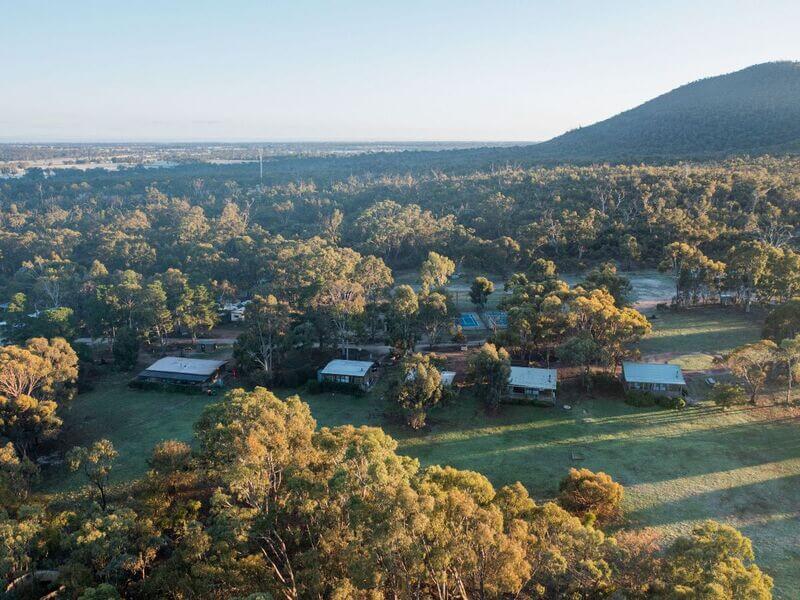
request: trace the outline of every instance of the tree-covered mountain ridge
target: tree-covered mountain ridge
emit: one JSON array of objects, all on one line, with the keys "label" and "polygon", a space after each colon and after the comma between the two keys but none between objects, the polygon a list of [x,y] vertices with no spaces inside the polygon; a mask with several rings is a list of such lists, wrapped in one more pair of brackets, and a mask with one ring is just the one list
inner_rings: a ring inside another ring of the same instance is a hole
[{"label": "tree-covered mountain ridge", "polygon": [[578,128],[528,149],[531,158],[613,160],[743,154],[788,153],[800,152],[800,62],[782,61],[755,65],[732,73],[703,79],[682,86],[622,113],[587,127]]}]

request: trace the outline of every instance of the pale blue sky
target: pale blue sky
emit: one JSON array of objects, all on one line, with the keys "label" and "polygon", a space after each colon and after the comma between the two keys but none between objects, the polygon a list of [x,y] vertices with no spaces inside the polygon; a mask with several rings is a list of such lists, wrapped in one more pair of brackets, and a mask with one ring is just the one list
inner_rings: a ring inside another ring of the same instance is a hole
[{"label": "pale blue sky", "polygon": [[609,116],[692,80],[771,60],[800,59],[800,1],[677,0],[520,2],[452,0],[286,1],[73,1],[0,0],[0,140],[541,140]]}]

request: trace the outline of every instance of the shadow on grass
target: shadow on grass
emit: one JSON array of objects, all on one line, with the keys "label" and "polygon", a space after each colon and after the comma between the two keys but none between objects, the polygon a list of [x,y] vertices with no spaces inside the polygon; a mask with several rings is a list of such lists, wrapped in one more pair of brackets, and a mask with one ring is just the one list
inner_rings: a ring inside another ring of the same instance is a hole
[{"label": "shadow on grass", "polygon": [[[589,400],[585,412],[583,403],[574,404],[571,412],[560,411],[554,408],[528,407],[505,407],[500,414],[488,415],[479,408],[464,416],[466,422],[474,423],[477,418],[483,418],[486,423],[480,426],[462,426],[448,414],[444,419],[445,425],[440,428],[432,428],[423,433],[413,432],[400,437],[414,445],[446,441],[450,438],[469,440],[536,431],[548,437],[554,437],[547,431],[554,428],[594,427],[599,431],[611,429],[622,433],[644,428],[649,429],[672,425],[695,425],[705,421],[710,423],[703,428],[709,430],[732,426],[728,423],[712,424],[713,420],[728,419],[740,413],[744,414],[759,408],[747,406],[735,407],[724,411],[720,408],[706,405],[680,411],[657,408],[639,408],[631,407],[616,399]],[[800,421],[800,417],[787,416],[780,418],[770,418],[770,422]],[[616,414],[592,416],[600,410],[611,410]]]},{"label": "shadow on grass", "polygon": [[725,423],[697,430],[663,430],[664,423],[630,423],[626,422],[605,424],[560,421],[536,428],[520,427],[481,432],[462,432],[455,440],[443,435],[417,439],[411,444],[401,443],[400,452],[417,457],[427,463],[453,464],[458,467],[482,470],[490,477],[498,474],[503,481],[515,480],[530,481],[532,469],[545,472],[570,466],[570,448],[579,447],[585,450],[587,462],[630,484],[655,483],[680,477],[689,477],[772,462],[800,458],[800,436],[795,434],[794,419],[788,417],[774,422]]},{"label": "shadow on grass", "polygon": [[[626,516],[630,522],[647,524],[647,526],[669,526],[681,521],[712,519],[776,519],[780,520],[793,519],[794,528],[800,532],[800,522],[796,521],[797,513],[800,508],[795,501],[800,494],[800,474],[761,481],[692,494],[690,497],[659,503],[647,508],[630,512]],[[786,517],[786,512],[794,512],[794,517]]]},{"label": "shadow on grass", "polygon": [[728,347],[733,347],[759,339],[758,328],[754,325],[742,323],[735,326],[728,324],[717,329],[710,329],[694,332],[688,332],[684,329],[678,329],[673,333],[665,333],[665,330],[656,330],[652,335],[641,342],[639,348],[644,353],[671,352],[700,352],[719,353]]}]

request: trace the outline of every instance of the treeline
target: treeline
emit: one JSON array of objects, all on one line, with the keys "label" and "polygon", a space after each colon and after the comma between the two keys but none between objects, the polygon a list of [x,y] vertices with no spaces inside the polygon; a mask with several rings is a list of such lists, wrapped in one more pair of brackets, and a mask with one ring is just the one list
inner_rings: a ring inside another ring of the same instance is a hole
[{"label": "treeline", "polygon": [[282,401],[264,388],[232,391],[224,401],[208,406],[196,425],[196,449],[176,440],[160,443],[153,451],[147,476],[122,489],[108,486],[117,452],[106,439],[68,453],[69,468],[82,471],[91,489],[51,501],[27,493],[24,473],[9,451],[0,451],[0,486],[5,508],[0,514],[0,576],[7,598],[40,598],[48,594],[82,599],[145,598],[364,598],[500,599],[505,598],[671,598],[704,597],[770,599],[773,581],[755,566],[750,541],[731,527],[708,521],[666,546],[651,532],[604,534],[603,527],[619,519],[623,488],[605,474],[573,469],[564,479],[556,502],[536,503],[520,483],[497,489],[479,473],[435,466],[421,469],[417,461],[396,454],[397,444],[378,428],[348,426],[318,429],[308,407],[295,396]]},{"label": "treeline", "polygon": [[227,279],[239,289],[249,289],[259,280],[258,262],[267,239],[320,237],[384,259],[393,267],[418,266],[430,249],[447,255],[459,264],[502,274],[522,270],[530,260],[542,257],[557,261],[562,272],[612,258],[624,266],[658,265],[668,244],[679,241],[695,247],[714,260],[724,260],[730,248],[745,241],[758,241],[782,248],[790,246],[798,223],[797,203],[800,184],[800,160],[763,158],[715,163],[668,166],[614,166],[535,168],[510,168],[457,175],[447,171],[414,175],[370,174],[368,165],[354,176],[326,177],[261,185],[239,169],[198,165],[179,173],[160,172],[68,175],[45,179],[30,177],[0,183],[2,280],[5,285],[26,262],[55,255],[88,267],[97,259],[110,270],[133,268],[145,276],[173,267],[203,281]]},{"label": "treeline", "polygon": [[576,129],[529,149],[528,156],[569,159],[610,160],[642,160],[655,157],[700,157],[751,154],[799,152],[800,145],[800,63],[784,61],[755,65],[730,74],[707,78],[687,84],[610,118],[586,127]]},{"label": "treeline", "polygon": [[[585,291],[603,287],[612,293],[617,309],[625,305],[609,287],[621,284],[605,262],[611,260],[622,267],[657,266],[675,274],[677,304],[727,300],[741,304],[785,302],[798,292],[800,259],[794,249],[799,216],[800,160],[766,158],[679,166],[577,166],[415,175],[358,175],[349,178],[264,185],[221,177],[241,172],[201,164],[180,172],[74,174],[45,179],[32,176],[0,184],[0,287],[8,304],[6,337],[19,343],[31,337],[86,337],[110,339],[124,365],[133,363],[140,343],[162,346],[171,332],[194,337],[217,322],[216,303],[259,297],[249,316],[268,327],[249,331],[237,356],[242,364],[263,369],[268,381],[283,355],[310,348],[337,345],[345,351],[349,342],[385,341],[408,350],[423,334],[434,341],[444,336],[455,309],[436,284],[424,293],[393,288],[393,271],[423,267],[433,256],[453,262],[452,272],[466,266],[506,278],[513,297],[503,303],[513,319],[508,338],[496,340],[522,357],[547,356],[568,339],[563,334],[576,328],[562,321],[553,303],[571,306],[559,289],[531,289],[553,275],[540,272],[543,264],[557,264],[561,271],[604,265],[581,286]],[[568,354],[603,360],[585,340],[578,340]]]}]

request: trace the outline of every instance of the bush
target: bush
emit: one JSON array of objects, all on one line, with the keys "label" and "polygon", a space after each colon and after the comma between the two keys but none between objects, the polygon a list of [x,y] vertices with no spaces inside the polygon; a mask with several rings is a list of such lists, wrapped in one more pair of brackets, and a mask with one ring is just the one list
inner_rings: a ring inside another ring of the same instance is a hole
[{"label": "bush", "polygon": [[716,404],[725,408],[733,405],[746,403],[748,400],[747,394],[740,386],[732,384],[718,384],[714,386],[710,395],[710,399]]},{"label": "bush", "polygon": [[354,384],[324,381],[321,382],[315,379],[307,381],[307,389],[310,394],[335,393],[340,393],[355,396],[363,396],[366,392],[359,386]]},{"label": "bush", "polygon": [[655,395],[649,392],[636,390],[630,390],[625,393],[625,402],[631,406],[640,407],[651,407],[655,405],[657,400]]},{"label": "bush", "polygon": [[316,375],[316,370],[310,367],[304,367],[296,369],[278,369],[269,374],[260,369],[256,369],[246,372],[243,376],[246,384],[255,387],[265,387],[269,389],[276,387],[281,387],[294,388],[302,386],[311,379],[315,379]]},{"label": "bush", "polygon": [[622,485],[613,481],[610,476],[602,472],[595,473],[588,469],[579,469],[571,468],[568,475],[561,483],[559,487],[560,493],[558,500],[564,509],[580,517],[590,517],[598,523],[607,523],[616,519],[619,515],[624,493]]},{"label": "bush", "polygon": [[317,372],[315,368],[308,366],[292,369],[281,369],[276,372],[274,379],[275,383],[279,386],[292,388],[299,387],[310,381],[316,381]]},{"label": "bush", "polygon": [[113,350],[114,361],[117,367],[122,370],[133,370],[137,364],[138,360],[140,345],[140,341],[135,331],[124,326],[118,331],[114,341]]},{"label": "bush", "polygon": [[127,384],[131,389],[159,391],[162,392],[200,395],[201,394],[208,394],[210,389],[212,394],[215,393],[213,388],[206,388],[198,386],[145,381],[134,379]]},{"label": "bush", "polygon": [[656,401],[658,405],[663,408],[672,409],[677,409],[679,410],[685,408],[686,402],[683,397],[679,397],[658,396]]},{"label": "bush", "polygon": [[592,388],[598,391],[610,394],[621,395],[624,391],[622,384],[618,377],[614,374],[603,371],[601,372],[595,372],[591,374],[591,384]]},{"label": "bush", "polygon": [[671,397],[642,390],[630,390],[625,393],[625,402],[631,406],[640,407],[648,407],[657,406],[669,409],[683,409],[686,405],[685,400],[681,397]]}]

